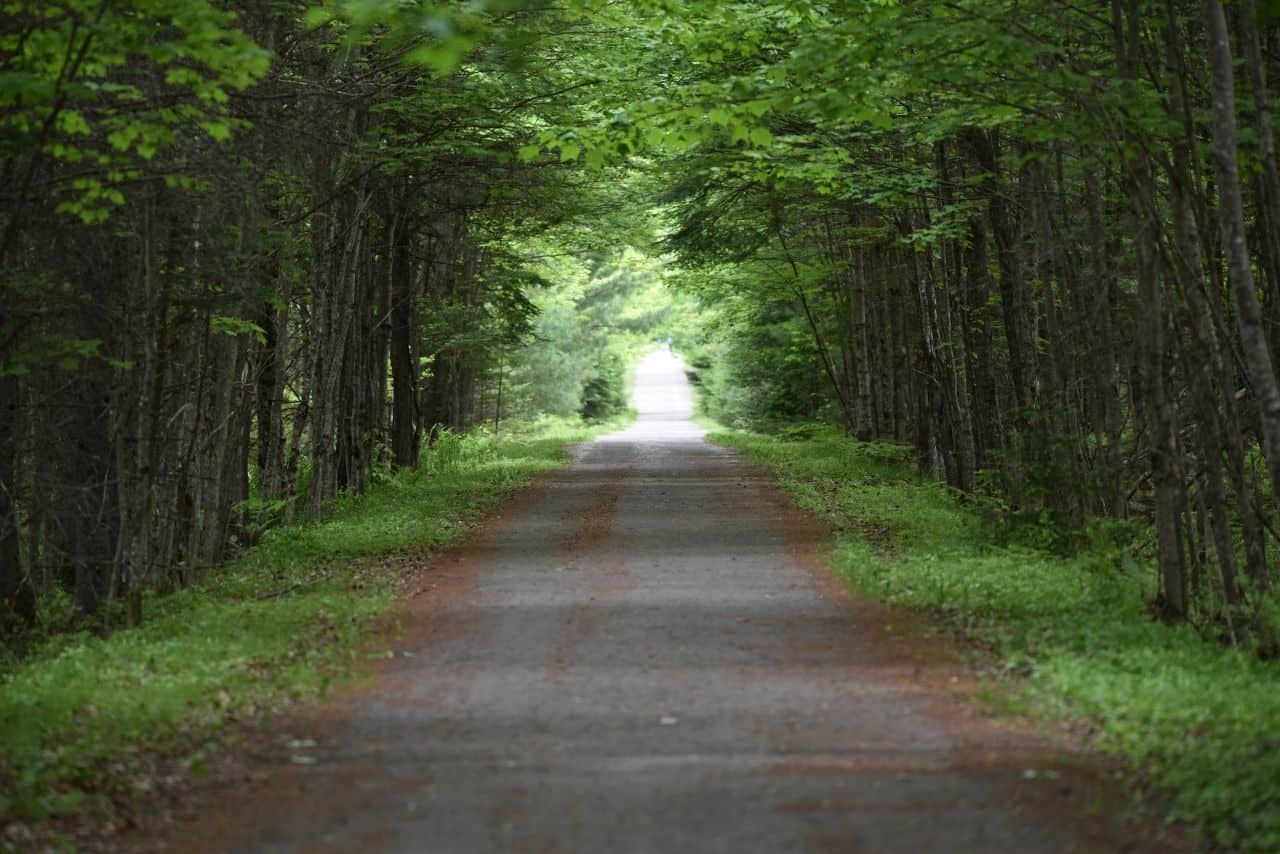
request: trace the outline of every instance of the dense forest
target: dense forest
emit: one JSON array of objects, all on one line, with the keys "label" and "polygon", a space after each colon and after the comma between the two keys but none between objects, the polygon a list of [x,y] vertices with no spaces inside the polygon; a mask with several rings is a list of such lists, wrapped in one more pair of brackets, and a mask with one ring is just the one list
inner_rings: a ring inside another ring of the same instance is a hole
[{"label": "dense forest", "polygon": [[702,321],[682,324],[679,342],[695,355],[709,410],[729,422],[749,425],[828,417],[853,436],[914,444],[921,466],[961,491],[994,496],[1007,519],[1031,522],[1056,548],[1071,549],[1098,520],[1149,521],[1161,588],[1154,608],[1167,620],[1190,619],[1237,642],[1260,630],[1276,574],[1275,479],[1280,478],[1280,390],[1272,354],[1280,347],[1280,172],[1273,133],[1277,21],[1273,4],[1114,1],[1106,7],[1057,2],[468,5],[66,1],[5,6],[3,51],[0,597],[9,619],[31,620],[39,600],[62,593],[86,615],[150,589],[168,589],[215,565],[250,527],[320,512],[335,494],[363,490],[379,470],[410,466],[438,431],[500,420],[502,406],[547,407],[532,384],[569,390],[552,408],[618,408],[620,354],[607,352],[598,322],[589,357],[541,360],[519,347],[534,339],[548,280],[596,275],[605,295],[581,288],[577,300],[606,302],[617,259],[664,256],[689,313],[705,308]]},{"label": "dense forest", "polygon": [[[786,420],[826,412],[853,436],[914,443],[920,464],[959,490],[998,495],[1006,516],[1033,524],[1054,547],[1072,549],[1090,520],[1148,519],[1162,579],[1155,609],[1168,620],[1193,619],[1237,640],[1249,633],[1275,577],[1273,510],[1278,400],[1272,354],[1277,344],[1277,170],[1268,86],[1274,87],[1275,22],[1253,4],[1113,3],[1108,10],[1049,3],[892,5],[773,32],[718,98],[746,90],[740,109],[767,119],[746,133],[769,143],[765,153],[734,146],[735,114],[707,113],[726,122],[726,138],[696,146],[680,157],[681,172],[667,192],[677,220],[666,245],[697,274],[693,287],[721,303],[726,331],[707,354],[713,399],[730,418]],[[750,39],[752,23],[729,43]]]},{"label": "dense forest", "polygon": [[52,634],[88,626],[98,633],[147,622],[147,603],[199,583],[270,530],[324,519],[337,502],[421,466],[440,440],[551,415],[598,422],[625,411],[627,366],[656,339],[686,355],[704,414],[726,426],[800,437],[831,427],[865,447],[896,447],[987,521],[990,537],[1064,555],[1100,548],[1149,583],[1131,619],[1165,622],[1256,659],[1280,656],[1280,165],[1275,138],[1280,69],[1280,4],[1272,0],[946,0],[742,0],[379,2],[367,0],[12,0],[0,3],[0,633],[9,667]]},{"label": "dense forest", "polygon": [[[514,8],[504,17],[373,8],[363,20],[357,3],[327,11],[304,2],[10,3],[3,18],[3,322],[0,598],[9,617],[32,620],[39,600],[65,594],[83,615],[123,601],[136,623],[142,591],[186,585],[265,525],[321,514],[335,494],[363,490],[383,472],[416,466],[420,448],[439,434],[534,411],[607,416],[620,409],[623,354],[608,333],[645,328],[644,310],[628,320],[625,299],[655,282],[652,272],[618,267],[627,226],[618,201],[625,188],[551,160],[523,161],[516,156],[538,128],[584,121],[581,71],[566,59],[571,21]],[[501,36],[459,65],[485,26]],[[457,29],[439,45],[428,33]]]}]

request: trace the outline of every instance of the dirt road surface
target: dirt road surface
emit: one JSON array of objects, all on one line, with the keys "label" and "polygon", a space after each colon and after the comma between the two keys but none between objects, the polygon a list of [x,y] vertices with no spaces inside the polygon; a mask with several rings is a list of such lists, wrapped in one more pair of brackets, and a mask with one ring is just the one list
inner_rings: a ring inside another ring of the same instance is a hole
[{"label": "dirt road surface", "polygon": [[708,443],[690,419],[689,392],[679,361],[664,350],[644,360],[636,380],[636,425],[578,450],[576,462],[485,525],[470,545],[425,573],[425,592],[405,606],[405,633],[391,642],[401,653],[334,706],[291,725],[276,755],[239,784],[207,796],[196,819],[179,822],[167,844],[171,850],[485,852],[1035,852],[1159,848],[1121,836],[1108,821],[1083,810],[1093,778],[1054,764],[1048,744],[1021,729],[989,722],[955,695],[972,687],[963,669],[908,627],[902,614],[850,598],[819,562],[827,538],[754,469],[731,452]]}]

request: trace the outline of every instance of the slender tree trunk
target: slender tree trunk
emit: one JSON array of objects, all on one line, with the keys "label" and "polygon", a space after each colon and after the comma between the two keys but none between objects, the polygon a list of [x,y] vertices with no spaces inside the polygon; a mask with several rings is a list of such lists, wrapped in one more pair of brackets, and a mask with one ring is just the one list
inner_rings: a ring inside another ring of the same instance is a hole
[{"label": "slender tree trunk", "polygon": [[1243,0],[1239,19],[1243,52],[1252,90],[1261,174],[1257,177],[1257,231],[1261,245],[1261,262],[1265,299],[1266,320],[1270,326],[1268,338],[1273,354],[1280,345],[1280,165],[1278,165],[1266,71],[1259,35],[1259,12],[1255,0]]},{"label": "slender tree trunk", "polygon": [[1095,169],[1087,167],[1084,174],[1088,225],[1087,231],[1093,262],[1092,266],[1097,290],[1094,298],[1084,295],[1089,304],[1083,319],[1085,327],[1093,334],[1086,344],[1091,371],[1092,398],[1102,441],[1101,468],[1113,474],[1113,488],[1107,502],[1111,515],[1124,519],[1128,511],[1124,485],[1120,476],[1123,423],[1120,392],[1117,381],[1118,365],[1112,325],[1114,276],[1109,262],[1102,190]]},{"label": "slender tree trunk", "polygon": [[1245,365],[1258,406],[1262,449],[1267,461],[1274,502],[1280,507],[1280,395],[1252,273],[1245,229],[1244,214],[1237,159],[1237,135],[1232,60],[1227,25],[1221,0],[1204,0],[1203,7],[1208,29],[1208,48],[1212,78],[1213,154],[1219,193],[1219,220]]},{"label": "slender tree trunk", "polygon": [[18,413],[18,382],[14,376],[0,376],[0,628],[11,612],[27,623],[34,618],[34,594],[23,570],[20,552],[20,532],[16,497],[18,493],[16,461],[16,440]]},{"label": "slender tree trunk", "polygon": [[851,397],[841,381],[835,362],[804,289],[798,266],[788,247],[780,221],[775,216],[774,229],[780,246],[792,271],[794,292],[808,324],[821,363],[838,401],[846,434],[852,434],[856,429],[856,415]]},{"label": "slender tree trunk", "polygon": [[989,303],[991,285],[989,270],[987,218],[980,215],[970,219],[964,263],[966,274],[966,290],[965,311],[962,316],[964,348],[973,402],[973,428],[975,443],[975,466],[980,468],[988,463],[990,452],[1002,447],[1000,416],[993,357],[993,334]]},{"label": "slender tree trunk", "polygon": [[981,192],[987,203],[987,214],[996,243],[1003,325],[1009,353],[1009,366],[1015,406],[1022,411],[1038,394],[1038,379],[1034,361],[1033,341],[1028,340],[1028,314],[1025,304],[1025,290],[1008,197],[999,179],[998,154],[989,133],[971,127],[964,136],[983,175],[980,184]]},{"label": "slender tree trunk", "polygon": [[392,375],[393,412],[392,417],[392,447],[395,466],[402,468],[413,468],[417,466],[419,446],[417,399],[417,372],[414,367],[412,351],[414,317],[416,313],[416,296],[413,289],[414,280],[409,251],[410,223],[403,213],[395,217],[391,226],[390,358]]},{"label": "slender tree trunk", "polygon": [[[1172,402],[1167,385],[1165,361],[1165,317],[1158,266],[1160,225],[1152,205],[1154,180],[1147,162],[1132,156],[1125,165],[1132,224],[1141,315],[1141,346],[1135,370],[1143,425],[1147,432],[1151,458],[1151,474],[1155,492],[1157,541],[1163,598],[1161,616],[1168,620],[1182,620],[1187,616],[1185,561],[1179,524],[1183,484]],[[1127,0],[1127,28],[1118,26],[1125,16],[1116,15],[1117,66],[1121,77],[1136,77],[1139,17],[1138,0]]]}]

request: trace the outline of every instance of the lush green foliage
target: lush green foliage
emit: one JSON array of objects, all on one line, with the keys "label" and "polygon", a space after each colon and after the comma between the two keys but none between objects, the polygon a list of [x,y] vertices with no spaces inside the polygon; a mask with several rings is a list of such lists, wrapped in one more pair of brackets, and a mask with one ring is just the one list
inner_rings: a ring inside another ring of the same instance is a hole
[{"label": "lush green foliage", "polygon": [[512,353],[507,385],[507,412],[526,418],[539,413],[567,416],[576,413],[593,422],[620,415],[627,407],[626,375],[633,361],[651,345],[654,338],[663,335],[671,314],[671,297],[664,287],[661,263],[632,249],[603,256],[554,257],[541,262],[541,273],[550,284],[531,297],[537,311],[529,342]]},{"label": "lush green foliage", "polygon": [[[1253,702],[1243,687],[1197,702],[1181,693],[1217,685],[1164,669],[1162,653],[1181,643],[1216,661],[1190,632],[1147,624],[1138,603],[1269,656],[1280,650],[1274,550],[1280,475],[1280,173],[1274,143],[1277,16],[1273,2],[1113,2],[1109,15],[1067,0],[954,0],[946,3],[660,0],[472,0],[132,0],[0,1],[0,560],[0,634],[50,644],[35,657],[67,691],[64,710],[24,663],[31,699],[13,730],[35,757],[50,727],[68,727],[82,673],[96,667],[128,684],[173,683],[170,663],[196,654],[182,639],[171,656],[147,650],[233,604],[278,628],[200,654],[210,659],[156,708],[178,709],[263,649],[284,650],[310,631],[350,632],[378,603],[355,603],[330,571],[282,569],[283,596],[251,565],[212,575],[230,546],[259,542],[258,559],[300,567],[436,537],[426,522],[387,512],[318,529],[274,528],[362,492],[446,488],[465,429],[548,413],[606,419],[623,408],[625,365],[655,337],[690,353],[704,409],[734,427],[827,421],[860,438],[914,443],[917,466],[964,492],[999,525],[983,529],[941,490],[903,475],[896,445],[864,446],[847,461],[824,443],[823,506],[900,543],[865,582],[999,638],[1011,661],[1032,660],[1045,696],[1104,720],[1106,702],[1153,729],[1150,742],[1108,723],[1109,736],[1167,781],[1223,841],[1267,839],[1264,824],[1210,803],[1246,792],[1189,763],[1166,762],[1168,722],[1193,720],[1197,744],[1224,750],[1248,780],[1274,767],[1229,751],[1275,730],[1249,706],[1198,722],[1206,703]],[[1158,586],[1119,552],[1064,561],[1007,545],[1028,540],[1068,555],[1096,532],[1140,531],[1136,553],[1156,552]],[[74,777],[56,757],[19,790],[22,809],[52,811],[48,781]],[[1130,697],[1117,677],[1074,675],[1109,673],[1099,638],[1122,650],[1113,669],[1136,668],[1147,643],[1155,669]],[[129,731],[132,713],[97,704],[84,732]],[[127,623],[119,639],[46,638],[65,627]],[[868,473],[856,489],[835,483],[846,465]],[[1268,664],[1233,671],[1267,684]],[[197,592],[156,596],[204,579]]]},{"label": "lush green foliage", "polygon": [[717,309],[706,309],[692,314],[698,321],[678,331],[674,341],[687,356],[703,412],[723,424],[736,428],[778,427],[825,415],[835,417],[820,376],[813,371],[815,356],[808,332],[786,306],[775,303],[757,308],[744,306],[731,296],[725,302],[744,311],[739,315],[723,304]]},{"label": "lush green foliage", "polygon": [[785,440],[756,434],[720,432],[710,438],[739,449],[774,472],[804,508],[830,520],[839,532],[834,560],[837,571],[859,590],[940,616],[993,647],[997,666],[1027,678],[1010,688],[1024,693],[1034,714],[1090,722],[1100,747],[1124,754],[1168,798],[1170,818],[1193,822],[1218,844],[1230,850],[1273,851],[1280,845],[1280,751],[1276,751],[1276,721],[1280,719],[1280,662],[1261,662],[1244,651],[1204,641],[1191,627],[1163,625],[1143,612],[1156,580],[1149,567],[1138,567],[1116,552],[1092,551],[1070,560],[1027,547],[992,545],[982,519],[945,487],[912,472],[906,449],[894,445],[859,442],[824,433],[813,439]]},{"label": "lush green foliage", "polygon": [[274,711],[283,702],[314,696],[353,669],[360,642],[368,637],[374,618],[386,611],[392,589],[402,570],[382,568],[378,561],[398,555],[417,560],[456,539],[496,498],[566,460],[563,445],[595,434],[572,420],[547,419],[508,428],[499,439],[484,431],[465,436],[444,434],[424,458],[421,470],[400,472],[363,495],[337,498],[324,522],[276,529],[200,584],[148,602],[149,619],[139,628],[119,630],[103,637],[84,633],[55,635],[40,649],[0,677],[0,819],[37,819],[73,810],[110,809],[114,800],[125,804],[148,779],[141,775],[149,756],[177,752],[191,774],[197,774],[219,728],[230,720],[251,722]]},{"label": "lush green foliage", "polygon": [[[631,352],[611,340],[617,324],[591,328],[607,309],[586,310],[601,282],[584,281],[644,239],[646,215],[618,170],[587,172],[548,157],[516,155],[546,129],[594,119],[580,94],[589,60],[572,28],[582,9],[533,9],[520,1],[376,3],[341,0],[146,0],[125,4],[57,0],[0,4],[0,395],[0,412],[0,638],[28,632],[38,609],[60,608],[65,593],[80,617],[144,619],[146,593],[188,583],[222,560],[229,545],[254,541],[267,526],[318,510],[341,491],[359,492],[394,469],[416,467],[419,452],[441,432],[549,412],[580,412],[590,383],[590,415],[606,417],[619,409],[620,372]],[[538,318],[547,296],[581,285],[557,317]],[[557,370],[544,376],[523,369],[540,355]]]},{"label": "lush green foliage", "polygon": [[[1280,174],[1273,143],[1276,18],[1259,2],[1226,4],[1230,36],[1208,37],[1224,10],[1218,2],[1114,3],[1105,15],[1063,0],[927,3],[674,2],[642,4],[666,12],[657,22],[636,13],[632,28],[651,40],[652,54],[632,61],[665,84],[640,105],[629,104],[586,135],[561,134],[576,156],[585,139],[613,157],[644,143],[663,155],[664,244],[681,269],[673,281],[705,306],[709,319],[681,346],[693,356],[707,410],[732,426],[762,426],[820,417],[861,438],[915,443],[918,464],[958,489],[996,495],[1010,526],[1047,519],[1055,548],[1068,553],[1094,521],[1144,518],[1163,573],[1158,605],[1168,619],[1215,623],[1237,643],[1256,636],[1265,591],[1275,586],[1273,508],[1254,499],[1280,477],[1280,403],[1272,356],[1280,347]],[[1243,193],[1240,212],[1227,216],[1228,199]],[[1256,447],[1262,467],[1245,463]]]}]

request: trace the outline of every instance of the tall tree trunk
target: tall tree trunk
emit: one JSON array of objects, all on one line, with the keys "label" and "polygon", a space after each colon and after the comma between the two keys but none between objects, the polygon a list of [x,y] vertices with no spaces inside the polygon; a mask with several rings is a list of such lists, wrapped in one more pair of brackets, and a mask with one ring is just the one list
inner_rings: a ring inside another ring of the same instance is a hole
[{"label": "tall tree trunk", "polygon": [[788,247],[782,228],[781,222],[775,217],[774,227],[776,235],[787,262],[792,272],[794,294],[807,322],[819,359],[838,401],[846,434],[854,434],[857,424],[857,416],[851,395],[842,382],[834,359],[805,291],[798,266]]},{"label": "tall tree trunk", "polygon": [[1092,333],[1087,345],[1088,361],[1090,365],[1092,398],[1102,443],[1101,465],[1104,470],[1113,473],[1112,487],[1106,501],[1112,516],[1123,518],[1128,512],[1125,489],[1121,476],[1121,447],[1123,424],[1120,393],[1116,379],[1118,365],[1112,325],[1114,278],[1108,255],[1102,190],[1095,169],[1087,166],[1084,177],[1088,225],[1087,232],[1092,254],[1096,296],[1082,295],[1088,306],[1083,318],[1084,327]]},{"label": "tall tree trunk", "polygon": [[1250,264],[1237,159],[1237,134],[1232,59],[1226,20],[1221,0],[1204,0],[1203,7],[1208,33],[1208,48],[1212,78],[1213,156],[1219,193],[1219,220],[1245,366],[1258,406],[1262,449],[1267,461],[1274,501],[1280,507],[1280,388],[1277,383]]},{"label": "tall tree trunk", "polygon": [[0,629],[11,612],[27,623],[34,618],[34,593],[23,569],[20,553],[20,532],[16,497],[19,493],[16,466],[18,406],[18,382],[14,376],[0,376]]},{"label": "tall tree trunk", "polygon": [[417,408],[417,379],[412,350],[416,309],[415,279],[410,260],[410,222],[403,212],[395,217],[391,226],[390,269],[390,357],[392,377],[392,447],[395,466],[402,468],[413,468],[417,466],[419,447],[419,424]]},{"label": "tall tree trunk", "polygon": [[989,462],[990,453],[1002,447],[1002,431],[993,357],[993,334],[989,300],[991,287],[989,266],[987,221],[983,214],[970,218],[964,265],[966,274],[965,287],[965,310],[962,315],[963,341],[972,398],[975,468],[981,468]]},{"label": "tall tree trunk", "polygon": [[1199,432],[1217,556],[1226,601],[1230,606],[1239,603],[1236,546],[1226,519],[1226,497],[1222,474],[1222,456],[1227,455],[1236,489],[1237,509],[1241,525],[1246,565],[1250,577],[1264,590],[1268,584],[1262,533],[1253,508],[1253,499],[1244,471],[1242,448],[1244,443],[1234,391],[1234,379],[1223,355],[1223,346],[1213,322],[1213,309],[1205,295],[1207,286],[1201,251],[1202,243],[1195,217],[1197,185],[1193,179],[1192,158],[1195,139],[1184,72],[1175,5],[1171,0],[1166,4],[1167,22],[1164,32],[1169,64],[1176,83],[1170,96],[1175,118],[1183,119],[1184,134],[1173,142],[1170,178],[1174,255],[1173,260],[1187,308],[1185,320],[1195,347],[1185,360],[1201,422]]},{"label": "tall tree trunk", "polygon": [[1259,12],[1255,0],[1243,0],[1239,21],[1243,53],[1252,91],[1261,173],[1257,179],[1257,231],[1261,245],[1261,268],[1263,272],[1266,318],[1270,326],[1268,339],[1274,354],[1280,345],[1280,165],[1278,165],[1267,79],[1259,32]]},{"label": "tall tree trunk", "polygon": [[[1165,362],[1165,316],[1158,269],[1160,224],[1152,202],[1154,181],[1148,164],[1139,157],[1130,157],[1125,165],[1132,224],[1141,315],[1141,346],[1135,372],[1141,403],[1140,411],[1148,437],[1156,507],[1156,529],[1163,598],[1161,616],[1169,620],[1181,620],[1187,616],[1185,563],[1179,524],[1183,484],[1172,402],[1167,385]],[[1116,15],[1117,66],[1121,77],[1135,78],[1138,65],[1139,3],[1135,0],[1126,0],[1127,28],[1118,26],[1125,16]],[[1119,1],[1113,7],[1119,12]]]},{"label": "tall tree trunk", "polygon": [[1028,333],[1028,313],[1025,303],[1025,290],[1009,200],[1000,180],[998,153],[989,132],[970,127],[964,136],[982,173],[980,191],[987,204],[987,214],[996,244],[1003,325],[1009,353],[1009,366],[1015,405],[1022,411],[1038,396],[1038,378],[1035,364],[1034,341]]},{"label": "tall tree trunk", "polygon": [[[285,441],[282,409],[285,383],[285,369],[288,347],[288,313],[286,295],[276,292],[279,303],[265,302],[261,305],[259,323],[263,330],[263,341],[256,351],[256,362],[254,374],[257,436],[257,458],[259,493],[264,502],[279,500],[286,494]],[[278,255],[274,252],[270,261],[273,269],[268,282],[277,284],[280,280],[275,270],[279,263]]]}]

